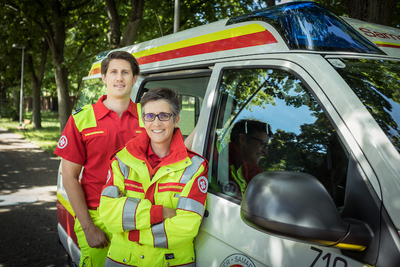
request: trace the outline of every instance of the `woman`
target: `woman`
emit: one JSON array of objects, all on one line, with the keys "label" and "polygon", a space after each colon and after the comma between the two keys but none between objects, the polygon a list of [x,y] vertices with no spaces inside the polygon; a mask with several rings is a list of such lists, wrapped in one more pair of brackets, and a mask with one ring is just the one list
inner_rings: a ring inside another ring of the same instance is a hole
[{"label": "woman", "polygon": [[181,132],[177,127],[180,119],[179,99],[177,94],[172,90],[167,88],[157,88],[149,91],[144,95],[140,103],[142,108],[142,117],[146,131],[126,144],[125,148],[118,152],[112,159],[107,182],[102,193],[99,210],[100,215],[109,231],[113,233],[113,238],[105,265],[106,266],[195,266],[195,259],[193,239],[197,235],[204,211],[208,185],[207,176],[208,164],[205,159],[191,151],[186,149]]}]

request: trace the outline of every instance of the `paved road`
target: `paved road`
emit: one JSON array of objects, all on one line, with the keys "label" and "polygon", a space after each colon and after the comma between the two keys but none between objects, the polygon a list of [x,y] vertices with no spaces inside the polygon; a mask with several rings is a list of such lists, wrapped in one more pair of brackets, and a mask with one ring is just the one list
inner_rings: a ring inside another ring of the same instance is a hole
[{"label": "paved road", "polygon": [[57,227],[56,194],[56,181],[59,159],[48,155],[36,146],[26,141],[18,135],[10,133],[0,126],[0,267],[32,266],[45,267],[49,266],[62,267],[67,267],[67,254],[58,241]]}]

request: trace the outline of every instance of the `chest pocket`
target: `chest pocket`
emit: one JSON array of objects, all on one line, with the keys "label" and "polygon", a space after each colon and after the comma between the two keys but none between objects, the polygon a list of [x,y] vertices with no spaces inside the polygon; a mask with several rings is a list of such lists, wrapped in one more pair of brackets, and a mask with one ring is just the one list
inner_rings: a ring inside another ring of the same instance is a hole
[{"label": "chest pocket", "polygon": [[194,156],[191,160],[192,164],[187,167],[184,171],[182,175],[180,176],[179,181],[160,183],[157,186],[157,196],[155,197],[156,201],[165,206],[170,207],[176,209],[178,201],[182,191],[186,185],[197,172],[204,160],[204,159],[199,156]]},{"label": "chest pocket", "polygon": [[108,136],[108,129],[106,128],[88,128],[90,129],[85,129],[82,133],[82,137],[84,141],[94,138],[100,137],[104,137]]}]

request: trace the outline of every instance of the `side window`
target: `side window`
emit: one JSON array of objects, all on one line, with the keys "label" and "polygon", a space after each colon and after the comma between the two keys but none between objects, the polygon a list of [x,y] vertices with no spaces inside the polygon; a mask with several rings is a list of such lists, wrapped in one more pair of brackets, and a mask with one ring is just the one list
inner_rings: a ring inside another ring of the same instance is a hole
[{"label": "side window", "polygon": [[145,85],[144,86],[142,91],[142,95],[147,91],[154,88],[161,87],[166,87],[176,91],[179,94],[181,102],[181,118],[179,123],[179,127],[184,137],[186,137],[192,132],[194,128],[197,123],[201,108],[201,107],[210,77],[206,76],[207,77],[199,77],[183,78],[163,80],[161,79],[147,81],[145,80],[141,83]]},{"label": "side window", "polygon": [[344,194],[347,171],[348,157],[333,127],[318,102],[297,77],[283,70],[271,69],[235,69],[224,71],[219,90],[217,109],[217,118],[214,124],[212,137],[208,146],[208,153],[210,161],[210,189],[240,200],[248,184],[254,176],[261,172],[272,171],[291,171],[308,173],[319,179],[328,191],[339,208],[344,202]]}]

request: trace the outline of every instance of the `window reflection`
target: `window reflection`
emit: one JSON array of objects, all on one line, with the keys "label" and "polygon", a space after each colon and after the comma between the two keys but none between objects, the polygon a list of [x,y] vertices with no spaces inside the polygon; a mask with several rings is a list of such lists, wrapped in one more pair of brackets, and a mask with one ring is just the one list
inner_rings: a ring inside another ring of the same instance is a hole
[{"label": "window reflection", "polygon": [[[255,174],[259,172],[282,170],[308,173],[316,177],[327,188],[338,207],[344,204],[344,190],[347,171],[348,158],[338,138],[334,129],[316,100],[312,95],[295,76],[282,70],[262,69],[225,70],[221,83],[219,98],[227,97],[233,99],[228,105],[219,105],[219,114],[224,114],[223,125],[214,125],[215,131],[214,139],[209,146],[211,169],[211,188],[215,190],[235,198],[241,199],[243,189]],[[264,125],[263,131],[245,133],[244,122]],[[258,145],[258,152],[254,152],[252,161],[248,159],[251,150]],[[270,144],[265,148],[265,142]]]},{"label": "window reflection", "polygon": [[[400,154],[400,63],[396,61],[373,60],[363,59],[330,59],[332,64],[362,102]],[[336,63],[340,60],[341,64]]]}]

